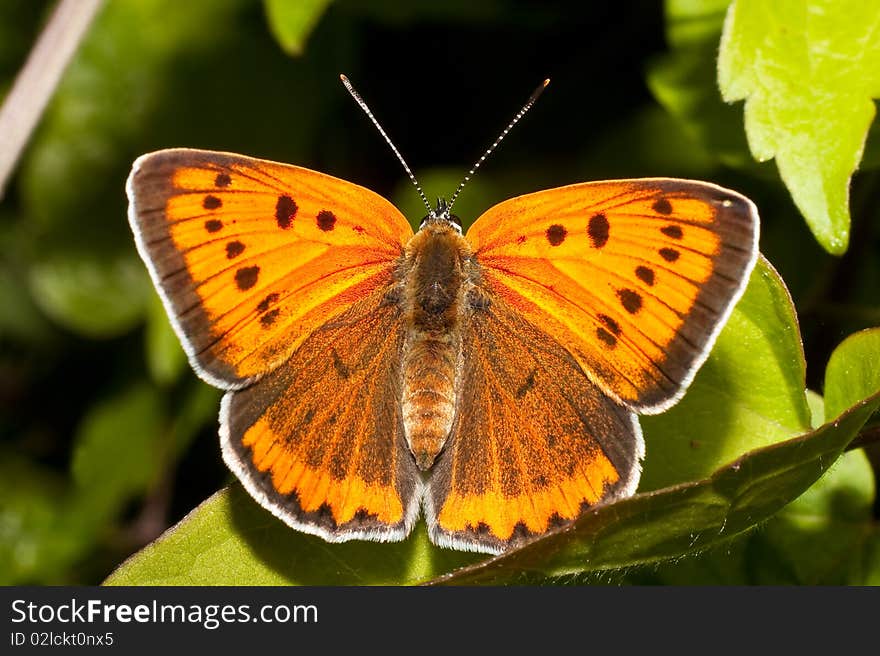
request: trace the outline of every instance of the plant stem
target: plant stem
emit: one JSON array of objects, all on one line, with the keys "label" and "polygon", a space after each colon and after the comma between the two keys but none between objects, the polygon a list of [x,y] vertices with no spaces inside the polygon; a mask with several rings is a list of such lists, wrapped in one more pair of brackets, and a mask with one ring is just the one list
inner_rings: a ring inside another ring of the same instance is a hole
[{"label": "plant stem", "polygon": [[2,200],[7,182],[58,83],[61,76],[103,0],[61,0],[41,33],[0,109],[0,194]]}]

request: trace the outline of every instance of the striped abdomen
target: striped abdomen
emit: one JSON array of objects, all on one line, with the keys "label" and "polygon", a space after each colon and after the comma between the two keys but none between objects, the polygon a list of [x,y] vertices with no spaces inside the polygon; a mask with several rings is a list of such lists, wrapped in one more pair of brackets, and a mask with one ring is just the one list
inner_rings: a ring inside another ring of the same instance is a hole
[{"label": "striped abdomen", "polygon": [[424,470],[430,467],[442,447],[451,430],[455,407],[456,386],[455,381],[456,362],[458,355],[458,340],[449,335],[420,334],[415,330],[408,341],[403,363],[403,392],[402,405],[404,426],[410,448],[419,467]]}]

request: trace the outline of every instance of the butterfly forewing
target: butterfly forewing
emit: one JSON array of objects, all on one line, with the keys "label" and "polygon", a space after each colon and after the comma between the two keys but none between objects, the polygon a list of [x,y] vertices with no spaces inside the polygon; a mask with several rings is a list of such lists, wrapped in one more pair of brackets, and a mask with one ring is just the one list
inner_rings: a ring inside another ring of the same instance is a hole
[{"label": "butterfly forewing", "polygon": [[708,352],[730,310],[743,291],[757,254],[757,212],[748,198],[708,183],[670,179],[642,179],[578,184],[522,196],[497,205],[480,217],[466,234],[482,268],[485,285],[534,325],[562,344],[605,393],[640,413],[660,412],[679,399]]},{"label": "butterfly forewing", "polygon": [[195,369],[211,383],[228,388],[238,387],[282,364],[311,332],[358,301],[390,283],[393,264],[413,230],[395,207],[378,195],[357,185],[306,169],[230,154],[175,148],[150,154],[137,159],[128,182],[129,217],[139,248]]}]

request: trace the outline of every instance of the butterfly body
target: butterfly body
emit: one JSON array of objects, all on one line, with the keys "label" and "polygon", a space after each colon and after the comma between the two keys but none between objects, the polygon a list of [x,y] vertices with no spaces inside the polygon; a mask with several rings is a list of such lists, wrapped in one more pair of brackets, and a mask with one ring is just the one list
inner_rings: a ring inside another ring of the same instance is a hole
[{"label": "butterfly body", "polygon": [[228,153],[173,148],[138,158],[128,180],[129,218],[138,248],[196,373],[225,392],[219,413],[222,457],[253,498],[290,526],[334,542],[356,539],[399,541],[410,533],[421,511],[433,543],[496,554],[574,520],[588,509],[635,493],[645,447],[636,413],[662,412],[682,397],[744,289],[757,255],[758,216],[753,204],[743,196],[709,183],[662,178],[581,183],[520,196],[491,207],[463,234],[443,212],[427,218],[417,233],[391,203],[363,187],[307,169]]},{"label": "butterfly body", "polygon": [[395,276],[403,282],[403,309],[407,325],[407,333],[402,356],[403,363],[402,410],[407,441],[419,468],[423,470],[429,469],[449,436],[455,411],[461,370],[461,329],[472,309],[468,300],[472,295],[478,271],[472,252],[454,224],[444,217],[424,221],[422,227],[406,246],[402,261]]}]

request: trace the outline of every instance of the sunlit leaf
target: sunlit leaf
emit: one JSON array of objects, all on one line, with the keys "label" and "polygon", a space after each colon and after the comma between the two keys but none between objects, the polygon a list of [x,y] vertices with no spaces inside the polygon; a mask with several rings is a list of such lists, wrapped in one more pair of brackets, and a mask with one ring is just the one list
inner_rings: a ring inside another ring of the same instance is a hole
[{"label": "sunlit leaf", "polygon": [[876,0],[811,0],[804,2],[777,2],[773,0],[736,0],[731,6],[719,53],[719,81],[723,97],[729,102],[745,100],[745,127],[751,151],[758,162],[775,158],[780,174],[819,243],[830,252],[838,255],[848,249],[850,224],[849,181],[861,159],[867,133],[876,113],[872,98],[880,97],[880,3]]}]

